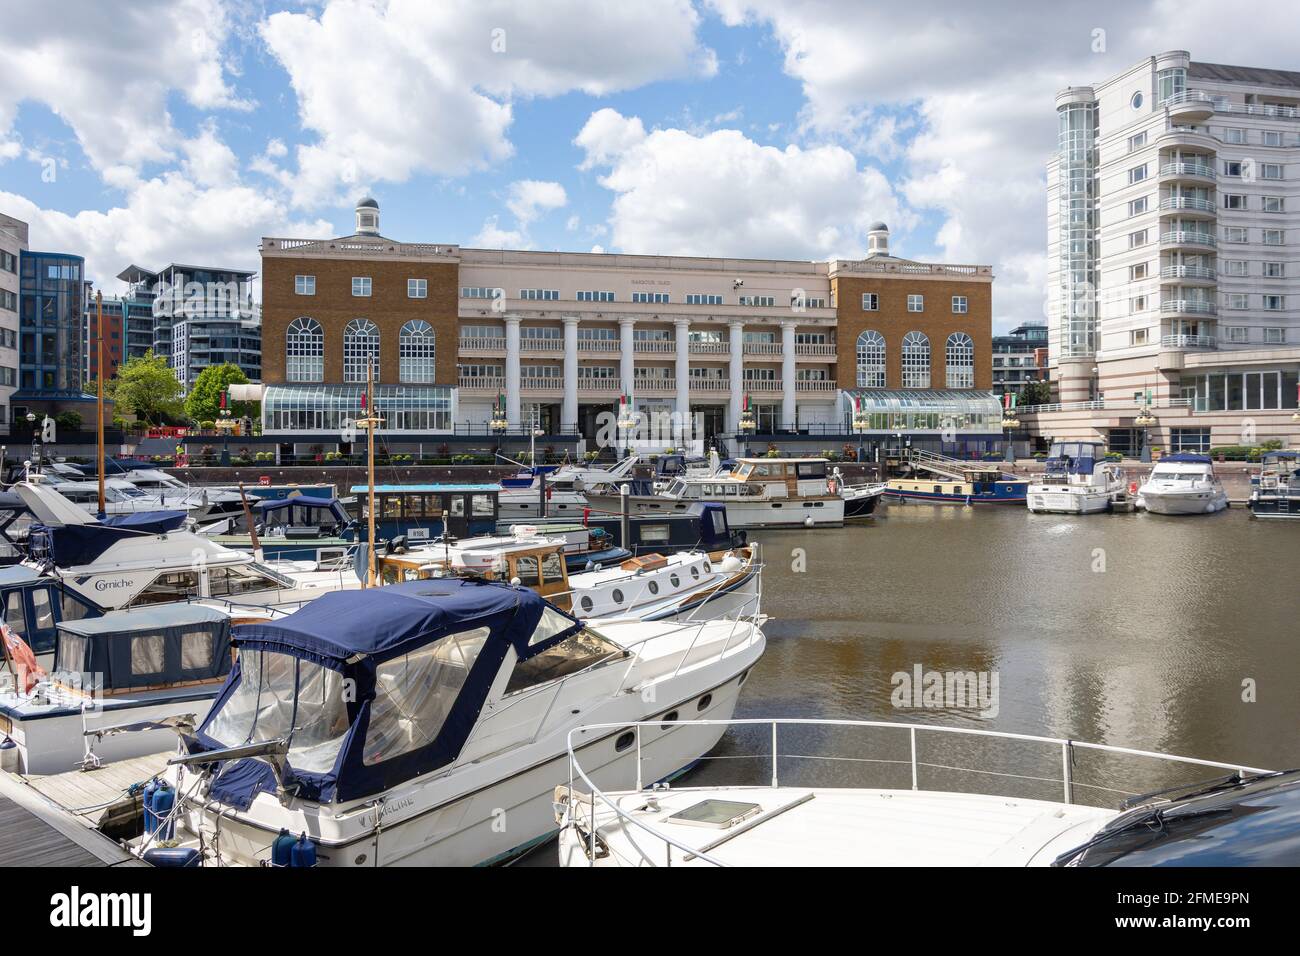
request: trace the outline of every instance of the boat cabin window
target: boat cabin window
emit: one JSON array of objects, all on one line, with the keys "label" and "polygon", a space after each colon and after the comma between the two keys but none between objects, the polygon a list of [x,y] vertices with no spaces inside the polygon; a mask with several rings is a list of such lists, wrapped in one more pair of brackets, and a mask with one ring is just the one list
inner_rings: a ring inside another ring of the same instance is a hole
[{"label": "boat cabin window", "polygon": [[796,466],[798,478],[806,478],[810,479],[826,477],[826,467],[825,462],[816,461],[818,462],[800,462]]},{"label": "boat cabin window", "polygon": [[739,466],[734,472],[735,476],[741,480],[746,480],[753,474],[755,466],[751,463],[747,463]]},{"label": "boat cabin window", "polygon": [[513,576],[517,576],[523,586],[536,587],[540,583],[538,558],[534,555],[518,556],[514,561]]},{"label": "boat cabin window", "polygon": [[341,673],[285,654],[244,648],[240,653],[240,681],[204,730],[207,735],[226,747],[272,740],[292,734],[287,761],[296,770],[313,773],[324,773],[332,769],[349,726],[343,677]]},{"label": "boat cabin window", "polygon": [[[619,647],[588,627],[527,660],[516,662],[504,692],[507,696],[585,669],[593,665],[618,656],[622,653]],[[560,619],[557,623],[559,631],[572,626],[572,622],[555,614]],[[539,624],[539,631],[543,630],[546,623],[545,616]],[[557,631],[551,630],[543,639],[548,638]],[[536,643],[539,639],[536,633],[531,643]]]},{"label": "boat cabin window", "polygon": [[267,577],[249,566],[214,567],[208,571],[209,594],[214,597],[222,597],[272,589],[280,586],[278,582]]},{"label": "boat cabin window", "polygon": [[494,500],[491,495],[477,494],[471,496],[471,508],[473,517],[492,517],[494,514]]},{"label": "boat cabin window", "polygon": [[5,622],[6,626],[20,635],[25,635],[28,629],[26,623],[23,595],[22,590],[15,590],[8,593],[5,611]]},{"label": "boat cabin window", "polygon": [[367,767],[431,745],[440,731],[490,633],[490,628],[482,627],[446,637],[402,657],[381,663],[376,670],[376,697],[372,703],[363,762]]},{"label": "boat cabin window", "polygon": [[199,592],[199,575],[197,571],[166,572],[158,576],[128,603],[127,607],[133,607],[151,604],[168,603],[198,596]]},{"label": "boat cabin window", "polygon": [[565,563],[561,554],[557,551],[544,556],[542,562],[542,584],[549,584],[562,583],[566,580],[565,573]]},{"label": "boat cabin window", "polygon": [[1170,469],[1162,469],[1156,468],[1151,475],[1151,480],[1178,481],[1184,481],[1191,482],[1203,476],[1193,472],[1182,472]]},{"label": "boat cabin window", "polygon": [[670,539],[670,530],[668,525],[645,525],[640,530],[640,540],[642,544],[659,543],[667,543]]}]

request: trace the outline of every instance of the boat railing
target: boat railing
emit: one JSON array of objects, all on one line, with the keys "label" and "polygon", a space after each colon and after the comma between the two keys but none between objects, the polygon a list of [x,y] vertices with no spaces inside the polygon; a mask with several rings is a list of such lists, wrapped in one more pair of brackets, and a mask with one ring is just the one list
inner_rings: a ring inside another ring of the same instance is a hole
[{"label": "boat railing", "polygon": [[[683,720],[672,723],[670,733],[686,727],[766,728],[770,746],[768,753],[709,755],[702,759],[764,761],[770,768],[763,783],[731,786],[673,787],[670,792],[774,789],[781,786],[780,760],[824,761],[842,769],[845,764],[871,764],[910,769],[910,790],[919,792],[921,771],[957,772],[1001,780],[1014,779],[1060,788],[1061,802],[1067,805],[1096,805],[1078,800],[1078,790],[1092,791],[1110,798],[1130,799],[1146,792],[1154,799],[1161,791],[1131,791],[1078,779],[1075,770],[1081,752],[1234,772],[1244,777],[1273,774],[1271,770],[1131,748],[1052,737],[964,727],[884,721],[800,718],[753,719],[735,718],[723,720]],[[635,816],[620,799],[601,790],[579,763],[578,752],[591,732],[635,732],[636,792],[659,792],[659,786],[648,787],[643,779],[642,737],[644,728],[665,730],[663,719],[637,722],[585,724],[568,732],[569,784],[562,803],[557,800],[557,812],[563,811],[562,828],[577,827],[584,841],[589,865],[596,865],[600,825],[597,815],[598,802],[623,827],[634,827],[662,844],[664,858],[655,860],[635,841],[629,841],[647,865],[671,865],[697,860],[719,867],[729,864],[707,853],[708,848],[693,847]],[[992,739],[1007,743],[1034,745],[1058,750],[1060,776],[992,770],[987,761],[971,756],[972,766],[954,766],[946,755],[942,764],[921,758],[920,737],[927,734]],[[876,729],[907,735],[908,757],[858,756],[781,752],[779,732],[782,728],[848,728],[853,730]],[[587,788],[585,793],[574,788],[579,779]],[[812,789],[806,782],[788,785]],[[974,793],[991,793],[985,789],[973,789]],[[585,810],[585,821],[578,815]]]}]

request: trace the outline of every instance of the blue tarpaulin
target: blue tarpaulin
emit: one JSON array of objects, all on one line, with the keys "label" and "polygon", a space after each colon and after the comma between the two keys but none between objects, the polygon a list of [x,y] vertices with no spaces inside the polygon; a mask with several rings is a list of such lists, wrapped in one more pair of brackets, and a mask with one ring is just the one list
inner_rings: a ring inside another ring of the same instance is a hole
[{"label": "blue tarpaulin", "polygon": [[55,567],[68,568],[92,563],[114,544],[126,538],[167,533],[181,527],[186,517],[185,511],[154,511],[132,513],[110,517],[103,521],[89,524],[55,526],[33,525],[30,536],[32,555],[53,561]]}]

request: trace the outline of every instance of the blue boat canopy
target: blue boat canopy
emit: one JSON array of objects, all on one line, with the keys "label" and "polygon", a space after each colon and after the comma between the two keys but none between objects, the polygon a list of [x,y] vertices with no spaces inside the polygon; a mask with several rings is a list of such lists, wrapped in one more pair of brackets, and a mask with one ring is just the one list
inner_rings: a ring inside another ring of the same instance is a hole
[{"label": "blue boat canopy", "polygon": [[1212,464],[1210,456],[1192,453],[1177,453],[1175,454],[1162,456],[1158,463],[1199,464]]},{"label": "blue boat canopy", "polygon": [[172,604],[126,611],[111,612],[103,616],[59,623],[54,666],[56,671],[101,675],[105,691],[117,691],[199,681],[218,681],[231,670],[230,617],[221,611],[200,605]]},{"label": "blue boat canopy", "polygon": [[99,522],[80,525],[49,526],[40,524],[33,525],[29,538],[31,555],[36,559],[51,562],[54,566],[62,568],[74,567],[92,563],[113,545],[130,537],[164,534],[177,529],[184,523],[187,514],[183,511],[153,511],[131,513],[111,517]]},{"label": "blue boat canopy", "polygon": [[[455,761],[475,725],[509,650],[519,662],[529,661],[579,632],[583,625],[527,589],[499,583],[456,579],[431,579],[365,590],[330,592],[283,619],[238,626],[233,630],[240,657],[190,749],[211,750],[284,738],[290,741],[283,784],[301,798],[321,801],[349,800],[376,793]],[[224,769],[212,788],[213,797],[245,809],[259,792],[277,788],[271,765],[247,758]]]},{"label": "blue boat canopy", "polygon": [[[261,514],[268,517],[276,512],[297,507],[303,508],[305,512],[317,510],[328,511],[339,524],[345,525],[350,523],[352,519],[338,498],[298,495],[281,499],[268,499],[257,502],[256,507]],[[293,513],[290,509],[289,516],[291,521]]]}]

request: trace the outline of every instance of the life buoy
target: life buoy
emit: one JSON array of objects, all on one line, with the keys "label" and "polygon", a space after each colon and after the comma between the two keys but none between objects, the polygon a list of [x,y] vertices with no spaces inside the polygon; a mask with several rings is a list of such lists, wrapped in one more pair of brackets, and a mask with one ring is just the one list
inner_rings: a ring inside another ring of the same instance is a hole
[{"label": "life buoy", "polygon": [[1136,494],[1138,489],[1138,484],[1135,480],[1129,483],[1129,494]]}]

